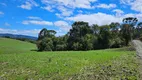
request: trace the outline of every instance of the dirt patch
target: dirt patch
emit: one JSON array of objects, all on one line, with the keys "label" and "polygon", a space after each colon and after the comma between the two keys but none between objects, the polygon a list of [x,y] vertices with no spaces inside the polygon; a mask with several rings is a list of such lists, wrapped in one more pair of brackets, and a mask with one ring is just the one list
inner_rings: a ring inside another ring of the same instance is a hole
[{"label": "dirt patch", "polygon": [[140,80],[142,80],[142,42],[138,40],[133,40],[132,42],[135,48],[137,53],[137,57],[139,60],[139,64],[140,64],[139,68],[140,76]]}]

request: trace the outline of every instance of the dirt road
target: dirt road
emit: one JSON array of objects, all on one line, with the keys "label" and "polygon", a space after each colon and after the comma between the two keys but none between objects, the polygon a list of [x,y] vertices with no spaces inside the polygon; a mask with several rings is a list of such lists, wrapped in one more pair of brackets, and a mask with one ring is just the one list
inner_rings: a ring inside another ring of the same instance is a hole
[{"label": "dirt road", "polygon": [[137,52],[137,54],[142,60],[142,42],[138,40],[133,40],[133,43],[135,48]]},{"label": "dirt road", "polygon": [[138,40],[133,40],[132,42],[137,52],[138,59],[140,60],[140,65],[139,69],[140,73],[140,80],[142,80],[142,42]]}]

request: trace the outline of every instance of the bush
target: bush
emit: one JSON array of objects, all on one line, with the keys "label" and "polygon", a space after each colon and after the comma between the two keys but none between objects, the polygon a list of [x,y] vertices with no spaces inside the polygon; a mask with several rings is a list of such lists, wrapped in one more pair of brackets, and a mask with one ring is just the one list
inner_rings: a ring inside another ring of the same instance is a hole
[{"label": "bush", "polygon": [[51,39],[49,38],[44,38],[44,39],[37,41],[38,52],[39,51],[52,51],[53,49],[53,43]]},{"label": "bush", "polygon": [[62,44],[63,45],[57,45],[56,48],[57,51],[62,51],[66,50],[66,45]]}]

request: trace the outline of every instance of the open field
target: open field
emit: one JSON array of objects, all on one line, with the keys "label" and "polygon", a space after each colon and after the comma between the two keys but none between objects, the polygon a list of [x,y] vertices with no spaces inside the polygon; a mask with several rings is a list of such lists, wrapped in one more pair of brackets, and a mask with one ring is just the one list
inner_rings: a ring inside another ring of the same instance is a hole
[{"label": "open field", "polygon": [[134,80],[138,79],[139,75],[138,68],[138,60],[137,62],[135,51],[128,51],[127,48],[115,49],[100,50],[92,51],[70,51],[50,52],[40,52],[32,51],[37,48],[36,47],[35,45],[30,43],[9,39],[4,38],[0,38],[0,80],[2,79],[7,80],[26,80],[30,79],[37,80],[41,79],[42,80],[48,80],[46,79],[53,80],[121,80],[119,79],[126,80]]},{"label": "open field", "polygon": [[33,44],[26,42],[24,42],[17,40],[12,39],[0,38],[0,54],[3,53],[7,53],[5,54],[12,53],[19,53],[28,52],[32,50],[36,49],[36,46]]}]

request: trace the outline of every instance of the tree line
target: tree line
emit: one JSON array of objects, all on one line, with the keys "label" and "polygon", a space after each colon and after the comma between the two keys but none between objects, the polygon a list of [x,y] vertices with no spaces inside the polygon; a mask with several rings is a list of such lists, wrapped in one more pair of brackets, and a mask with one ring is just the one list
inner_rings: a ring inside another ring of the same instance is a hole
[{"label": "tree line", "polygon": [[37,45],[38,51],[59,51],[74,50],[78,51],[79,50],[84,50],[82,51],[91,50],[103,49],[112,48],[119,48],[124,46],[128,46],[130,41],[133,39],[142,39],[142,22],[138,22],[138,19],[133,17],[128,17],[123,19],[122,23],[114,22],[108,25],[104,25],[100,26],[96,24],[89,26],[88,22],[79,21],[72,24],[72,29],[70,29],[68,33],[63,36],[56,37],[55,34],[57,33],[53,30],[48,30],[45,28],[40,31],[36,45]]}]

